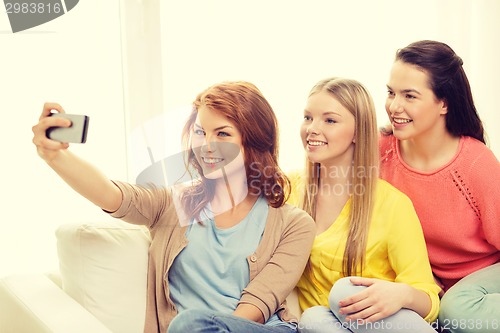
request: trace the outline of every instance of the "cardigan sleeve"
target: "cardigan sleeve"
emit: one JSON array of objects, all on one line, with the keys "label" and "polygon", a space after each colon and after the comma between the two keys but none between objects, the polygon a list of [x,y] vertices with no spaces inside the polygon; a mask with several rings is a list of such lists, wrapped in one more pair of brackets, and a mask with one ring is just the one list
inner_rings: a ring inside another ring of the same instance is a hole
[{"label": "cardigan sleeve", "polygon": [[109,213],[115,218],[119,218],[129,223],[135,224],[144,225],[152,229],[156,224],[165,210],[173,204],[172,196],[170,190],[163,188],[149,188],[142,186],[134,185],[123,182],[113,181],[122,193],[122,202],[117,211]]},{"label": "cardigan sleeve", "polygon": [[[262,263],[262,268],[243,291],[239,304],[251,304],[260,309],[266,321],[275,313],[296,285],[304,269],[309,257],[315,235],[315,224],[311,217],[303,211],[294,207],[289,206],[280,208],[281,218],[285,219],[284,226],[281,231],[281,235],[274,237],[279,242],[273,252],[270,248],[274,245],[265,243],[266,251],[272,251],[271,256],[269,261]],[[272,232],[280,232],[278,228],[274,228]]]}]

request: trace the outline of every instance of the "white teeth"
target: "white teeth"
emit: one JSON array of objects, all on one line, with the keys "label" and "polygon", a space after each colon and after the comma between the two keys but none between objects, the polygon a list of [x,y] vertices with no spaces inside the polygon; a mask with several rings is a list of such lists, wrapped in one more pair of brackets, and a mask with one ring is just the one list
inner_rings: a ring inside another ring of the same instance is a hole
[{"label": "white teeth", "polygon": [[219,163],[220,162],[224,160],[221,158],[211,158],[203,157],[203,161],[206,163],[211,164]]},{"label": "white teeth", "polygon": [[413,121],[410,119],[397,118],[393,118],[393,121],[396,123],[400,124],[409,123]]},{"label": "white teeth", "polygon": [[326,143],[325,142],[317,141],[308,141],[308,144],[312,146],[319,146],[326,145]]}]

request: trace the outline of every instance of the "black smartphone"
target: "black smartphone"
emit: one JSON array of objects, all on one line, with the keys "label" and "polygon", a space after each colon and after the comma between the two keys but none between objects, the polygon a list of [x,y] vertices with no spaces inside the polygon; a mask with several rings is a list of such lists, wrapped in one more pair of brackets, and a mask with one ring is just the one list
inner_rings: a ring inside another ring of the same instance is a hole
[{"label": "black smartphone", "polygon": [[85,115],[80,115],[60,113],[52,113],[51,116],[54,117],[59,117],[69,119],[72,123],[70,127],[52,127],[48,128],[46,132],[46,136],[51,139],[62,142],[75,143],[85,143],[86,141],[89,122],[89,117]]}]

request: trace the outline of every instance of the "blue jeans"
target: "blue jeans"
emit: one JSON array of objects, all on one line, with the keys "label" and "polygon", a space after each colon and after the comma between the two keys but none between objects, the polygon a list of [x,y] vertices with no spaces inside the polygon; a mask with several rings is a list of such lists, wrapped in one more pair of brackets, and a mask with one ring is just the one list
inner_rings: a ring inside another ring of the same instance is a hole
[{"label": "blue jeans", "polygon": [[226,333],[230,332],[241,333],[252,333],[256,332],[271,333],[293,333],[297,332],[296,328],[291,328],[285,325],[281,326],[270,326],[262,324],[243,318],[228,314],[224,314],[208,310],[184,310],[175,317],[170,324],[168,329],[168,333],[192,333],[203,332]]},{"label": "blue jeans", "polygon": [[329,303],[330,307],[322,306],[315,306],[304,311],[299,322],[299,332],[312,333],[340,333],[353,332],[357,333],[380,332],[417,333],[436,333],[433,327],[415,312],[407,309],[402,309],[396,313],[388,317],[373,323],[368,323],[364,325],[345,320],[346,315],[339,314],[339,301],[354,294],[366,288],[365,286],[356,286],[351,283],[349,277],[338,280],[330,290]]},{"label": "blue jeans", "polygon": [[454,333],[471,333],[476,332],[487,333],[500,332],[500,262],[470,274],[463,278],[447,291],[442,298],[439,316],[439,324],[442,331]]}]

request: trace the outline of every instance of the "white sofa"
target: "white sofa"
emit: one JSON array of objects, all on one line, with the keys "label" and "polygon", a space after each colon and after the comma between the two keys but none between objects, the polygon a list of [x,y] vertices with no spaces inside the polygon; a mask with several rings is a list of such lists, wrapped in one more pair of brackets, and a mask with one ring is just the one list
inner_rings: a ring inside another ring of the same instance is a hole
[{"label": "white sofa", "polygon": [[[116,220],[97,223],[62,225],[56,232],[60,272],[32,275],[10,275],[0,279],[0,333],[43,333],[47,332],[64,333],[91,333],[138,333],[143,331],[146,296],[148,250],[150,242],[150,236],[146,228],[132,225]],[[287,300],[294,313],[299,313],[296,294],[292,293]]]}]

